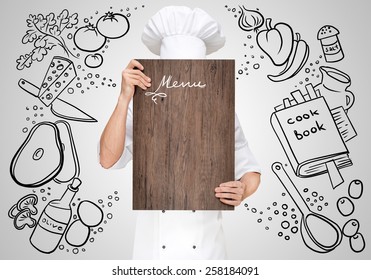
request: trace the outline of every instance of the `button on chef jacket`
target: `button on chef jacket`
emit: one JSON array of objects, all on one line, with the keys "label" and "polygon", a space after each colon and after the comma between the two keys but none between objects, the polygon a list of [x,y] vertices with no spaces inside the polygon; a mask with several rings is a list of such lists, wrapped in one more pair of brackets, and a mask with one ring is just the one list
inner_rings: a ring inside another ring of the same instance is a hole
[{"label": "button on chef jacket", "polygon": [[[133,259],[223,259],[227,259],[222,223],[222,211],[172,211],[140,210],[137,216],[133,254]],[[182,6],[170,6],[162,9],[149,20],[144,29],[142,36],[142,40],[149,50],[162,58],[174,59],[197,58],[204,59],[207,54],[214,52],[224,46],[225,38],[221,31],[219,24],[204,11],[198,8],[192,9]],[[261,172],[258,164],[250,150],[237,116],[235,116],[235,180],[239,179],[247,172]],[[125,148],[120,158],[111,168],[124,168],[132,158],[133,124],[132,101],[129,106],[126,128]]]}]

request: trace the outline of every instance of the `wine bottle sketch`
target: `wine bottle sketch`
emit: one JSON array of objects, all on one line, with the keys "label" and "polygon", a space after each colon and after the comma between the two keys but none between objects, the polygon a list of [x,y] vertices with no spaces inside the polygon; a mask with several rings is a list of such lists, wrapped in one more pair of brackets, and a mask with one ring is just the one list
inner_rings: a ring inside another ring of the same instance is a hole
[{"label": "wine bottle sketch", "polygon": [[71,203],[81,184],[81,180],[75,177],[71,184],[69,184],[66,190],[60,199],[50,201],[44,209],[30,238],[30,243],[38,250],[43,253],[49,254],[55,251],[59,244],[67,228],[71,218]]}]

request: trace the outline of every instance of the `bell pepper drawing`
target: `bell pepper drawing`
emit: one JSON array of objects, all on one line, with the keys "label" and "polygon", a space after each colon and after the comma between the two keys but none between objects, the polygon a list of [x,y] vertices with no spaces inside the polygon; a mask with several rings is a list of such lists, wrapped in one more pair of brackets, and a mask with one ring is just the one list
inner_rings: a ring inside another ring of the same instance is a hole
[{"label": "bell pepper drawing", "polygon": [[269,57],[272,61],[274,65],[278,66],[282,66],[288,59],[292,51],[294,38],[293,31],[291,27],[285,23],[277,23],[272,29],[271,23],[272,19],[268,18],[266,21],[267,30],[264,30],[258,33],[257,42],[259,46]]},{"label": "bell pepper drawing", "polygon": [[296,38],[295,38],[291,27],[284,23],[277,23],[273,29],[271,26],[271,19],[266,19],[266,25],[268,29],[260,32],[257,37],[257,42],[259,46],[270,58],[275,66],[284,66],[284,68],[278,75],[268,75],[267,77],[274,82],[280,82],[291,78],[297,74],[304,66],[308,59],[310,50],[307,44],[301,37],[299,33],[295,34]]}]

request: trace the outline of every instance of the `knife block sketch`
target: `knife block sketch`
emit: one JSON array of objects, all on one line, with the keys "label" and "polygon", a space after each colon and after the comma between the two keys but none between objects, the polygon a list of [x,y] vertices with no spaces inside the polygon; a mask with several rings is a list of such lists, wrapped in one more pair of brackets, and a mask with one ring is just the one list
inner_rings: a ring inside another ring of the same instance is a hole
[{"label": "knife block sketch", "polygon": [[302,215],[300,226],[300,230],[303,241],[308,248],[319,253],[327,253],[335,249],[342,241],[342,232],[339,226],[333,221],[325,216],[321,215],[310,210],[294,184],[284,169],[281,163],[276,162],[272,165],[272,169],[298,208]]},{"label": "knife block sketch", "polygon": [[97,120],[93,118],[78,108],[59,98],[59,96],[68,86],[76,76],[76,71],[72,61],[63,57],[55,56],[52,60],[47,71],[40,88],[29,82],[23,79],[20,80],[18,84],[21,88],[38,99],[46,106],[50,106],[52,113],[58,117],[69,120],[85,122],[96,122]]},{"label": "knife block sketch", "polygon": [[276,107],[276,111],[271,116],[271,124],[285,152],[296,175],[300,177],[311,177],[326,173],[329,173],[332,185],[334,188],[342,183],[343,179],[338,169],[347,167],[352,165],[352,161],[349,157],[349,153],[338,127],[324,98],[320,96],[319,91],[314,91],[312,84],[306,85],[307,94],[303,95],[299,89],[291,93],[293,99],[285,98],[282,104]]},{"label": "knife block sketch", "polygon": [[145,74],[151,77],[153,86],[145,91],[137,88],[133,102],[133,209],[160,210],[230,210],[234,207],[221,203],[214,195],[214,188],[223,182],[234,180],[234,130],[235,126],[234,115],[234,60],[141,60]]},{"label": "knife block sketch", "polygon": [[43,185],[54,179],[58,183],[66,183],[78,176],[80,171],[79,162],[70,126],[66,121],[57,121],[56,123],[48,122],[42,122],[35,125],[30,131],[27,137],[12,159],[10,166],[10,172],[11,176],[16,183],[24,187],[36,188]]}]

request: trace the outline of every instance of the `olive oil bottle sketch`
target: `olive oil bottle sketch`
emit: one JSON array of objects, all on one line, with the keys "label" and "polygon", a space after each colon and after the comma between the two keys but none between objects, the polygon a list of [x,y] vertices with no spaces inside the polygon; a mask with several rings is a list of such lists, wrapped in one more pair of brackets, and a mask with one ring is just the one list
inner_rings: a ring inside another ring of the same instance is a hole
[{"label": "olive oil bottle sketch", "polygon": [[57,248],[66,230],[71,219],[71,202],[78,191],[82,181],[76,177],[68,187],[60,199],[50,201],[44,209],[30,238],[30,243],[38,250],[44,253],[53,253]]}]

